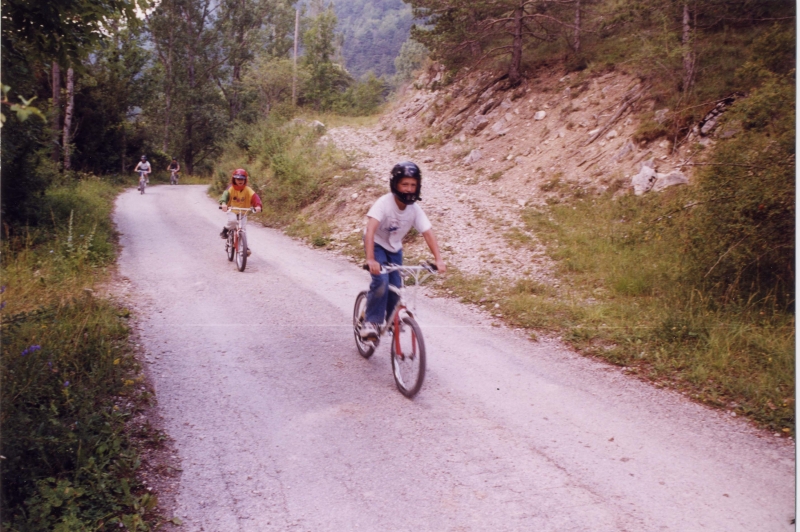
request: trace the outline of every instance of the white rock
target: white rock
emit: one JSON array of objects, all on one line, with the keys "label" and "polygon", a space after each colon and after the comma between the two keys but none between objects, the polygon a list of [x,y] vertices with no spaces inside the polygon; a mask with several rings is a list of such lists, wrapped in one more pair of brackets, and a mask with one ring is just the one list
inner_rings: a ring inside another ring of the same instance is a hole
[{"label": "white rock", "polygon": [[657,178],[655,170],[649,166],[643,165],[639,173],[631,179],[631,184],[634,190],[635,195],[640,196],[649,191],[653,186]]},{"label": "white rock", "polygon": [[356,199],[357,199],[359,195],[358,193],[354,193],[351,195],[351,199],[355,200]]},{"label": "white rock", "polygon": [[481,152],[477,149],[473,149],[463,160],[464,164],[470,164],[476,162],[482,158]]},{"label": "white rock", "polygon": [[612,129],[606,135],[606,139],[610,140],[615,138],[618,137],[618,133],[616,130]]},{"label": "white rock", "polygon": [[593,136],[594,135],[600,131],[599,127],[598,129],[590,130],[588,133],[589,136]]},{"label": "white rock", "polygon": [[653,185],[651,190],[655,192],[661,191],[668,187],[677,185],[688,184],[688,179],[682,172],[674,171],[667,174],[662,174],[660,173],[656,174],[657,179]]},{"label": "white rock", "polygon": [[534,119],[538,121],[541,120],[543,120],[546,116],[547,115],[545,111],[543,110],[539,110],[541,111],[536,112],[534,116]]}]

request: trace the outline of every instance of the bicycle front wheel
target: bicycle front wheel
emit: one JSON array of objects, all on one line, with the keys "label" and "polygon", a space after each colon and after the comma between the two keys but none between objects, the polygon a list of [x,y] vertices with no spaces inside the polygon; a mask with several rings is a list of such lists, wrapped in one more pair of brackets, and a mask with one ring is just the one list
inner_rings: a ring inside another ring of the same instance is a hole
[{"label": "bicycle front wheel", "polygon": [[358,295],[355,302],[353,317],[353,328],[357,349],[360,355],[365,358],[371,357],[375,350],[375,342],[368,342],[361,338],[360,334],[361,328],[365,320],[365,316],[368,291],[361,291]]},{"label": "bicycle front wheel", "polygon": [[424,379],[426,365],[425,346],[420,327],[412,317],[406,316],[399,320],[399,327],[395,327],[393,334],[391,351],[392,369],[397,388],[404,396],[411,398],[419,392]]},{"label": "bicycle front wheel", "polygon": [[234,232],[230,230],[226,242],[226,249],[227,257],[229,261],[233,261],[235,255],[234,236]]},{"label": "bicycle front wheel", "polygon": [[239,234],[238,243],[236,247],[236,264],[239,271],[242,272],[245,270],[247,259],[247,247],[246,234],[242,232]]}]

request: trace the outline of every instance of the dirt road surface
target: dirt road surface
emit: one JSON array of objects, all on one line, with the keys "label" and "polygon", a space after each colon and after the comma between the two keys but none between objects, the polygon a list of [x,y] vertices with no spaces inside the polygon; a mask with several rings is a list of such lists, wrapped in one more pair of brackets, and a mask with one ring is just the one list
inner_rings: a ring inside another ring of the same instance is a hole
[{"label": "dirt road surface", "polygon": [[243,274],[227,261],[219,234],[225,218],[201,186],[153,186],[143,196],[132,190],[119,196],[115,217],[121,234],[120,274],[127,278],[143,347],[168,433],[175,440],[183,470],[179,480],[175,511],[189,531],[593,531],[777,531],[794,529],[794,448],[789,442],[622,374],[619,369],[582,358],[555,343],[534,342],[451,300],[419,294],[417,308],[428,348],[428,373],[422,392],[412,401],[395,390],[386,342],[369,361],[356,354],[350,318],[355,295],[368,284],[368,274],[343,258],[310,249],[276,231],[250,225],[247,234],[253,253]]}]

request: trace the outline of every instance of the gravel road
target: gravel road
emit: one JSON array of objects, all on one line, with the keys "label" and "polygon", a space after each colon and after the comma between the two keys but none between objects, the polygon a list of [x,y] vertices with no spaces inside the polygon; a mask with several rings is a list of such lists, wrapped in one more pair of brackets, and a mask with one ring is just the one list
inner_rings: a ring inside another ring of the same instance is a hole
[{"label": "gravel road", "polygon": [[244,274],[226,259],[219,233],[225,218],[201,186],[153,186],[142,196],[133,189],[119,196],[115,217],[121,234],[120,274],[127,279],[142,344],[168,434],[175,440],[183,470],[179,480],[175,511],[189,531],[506,531],[793,531],[795,497],[794,446],[788,441],[622,374],[619,369],[577,356],[556,343],[530,341],[514,331],[492,325],[484,316],[451,300],[419,294],[417,308],[428,348],[428,373],[422,392],[410,401],[395,390],[386,342],[369,361],[356,354],[350,318],[355,295],[368,284],[368,274],[343,258],[309,248],[273,230],[250,225],[247,235],[253,252]]}]

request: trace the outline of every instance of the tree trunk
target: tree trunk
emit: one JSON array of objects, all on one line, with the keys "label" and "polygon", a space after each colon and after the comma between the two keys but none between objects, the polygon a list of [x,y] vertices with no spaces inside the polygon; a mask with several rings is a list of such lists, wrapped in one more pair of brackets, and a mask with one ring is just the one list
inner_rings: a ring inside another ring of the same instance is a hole
[{"label": "tree trunk", "polygon": [[185,115],[186,124],[185,127],[185,139],[184,160],[188,175],[193,173],[194,156],[193,145],[193,113],[195,102],[195,88],[196,83],[195,74],[195,58],[194,49],[190,46],[188,57],[189,91],[189,96],[188,109]]},{"label": "tree trunk", "polygon": [[61,116],[60,109],[61,103],[60,99],[61,83],[61,78],[60,67],[57,62],[52,62],[52,114],[51,118],[52,136],[52,148],[51,159],[56,163],[60,160],[61,150],[59,139],[61,127]]},{"label": "tree trunk", "polygon": [[683,54],[683,67],[684,71],[683,84],[683,92],[687,94],[693,85],[694,77],[694,66],[695,62],[694,58],[692,32],[688,2],[683,4],[683,34],[682,38]]},{"label": "tree trunk", "polygon": [[511,63],[508,72],[509,82],[512,87],[518,85],[521,80],[521,74],[520,70],[521,64],[523,39],[522,41],[522,32],[524,8],[521,4],[514,11],[514,19],[512,53]]},{"label": "tree trunk", "polygon": [[574,31],[573,49],[577,54],[580,50],[581,14],[581,0],[576,0],[576,7],[574,25],[575,26]]},{"label": "tree trunk", "polygon": [[74,110],[74,70],[70,67],[67,72],[66,98],[67,97],[62,140],[63,148],[63,152],[64,170],[71,170],[71,137],[72,121]]}]

